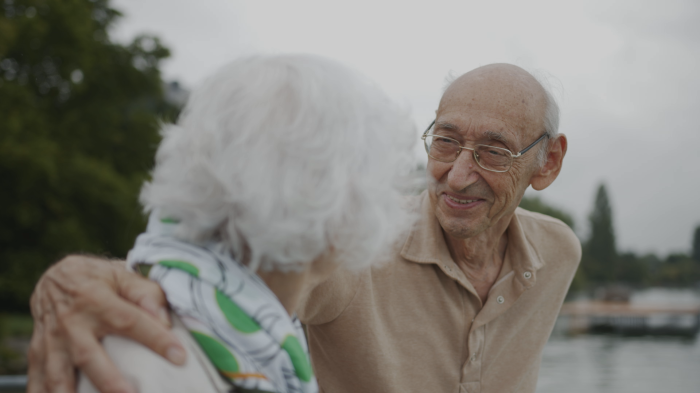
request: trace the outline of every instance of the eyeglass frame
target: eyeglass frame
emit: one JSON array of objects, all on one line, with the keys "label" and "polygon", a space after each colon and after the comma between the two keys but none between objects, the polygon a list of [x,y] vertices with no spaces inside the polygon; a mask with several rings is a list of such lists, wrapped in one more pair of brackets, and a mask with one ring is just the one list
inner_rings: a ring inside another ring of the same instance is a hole
[{"label": "eyeglass frame", "polygon": [[[508,169],[501,171],[486,168],[482,166],[474,148],[470,148],[465,146],[461,146],[458,141],[452,138],[433,134],[427,134],[434,125],[436,121],[434,119],[429,126],[424,132],[421,137],[424,142],[424,146],[429,157],[437,161],[447,163],[451,163],[457,160],[463,149],[471,150],[473,154],[473,158],[480,167],[485,170],[498,173],[504,173],[509,171],[512,167],[513,159],[518,158],[535,146],[546,137],[548,136],[547,131],[531,144],[514,155],[509,149],[488,145],[478,144],[476,145],[488,146],[507,151],[511,156],[511,161]],[[459,150],[455,156],[455,159],[451,161],[445,161],[439,160],[431,156],[425,141],[427,136],[432,136],[446,138],[458,142]]]}]

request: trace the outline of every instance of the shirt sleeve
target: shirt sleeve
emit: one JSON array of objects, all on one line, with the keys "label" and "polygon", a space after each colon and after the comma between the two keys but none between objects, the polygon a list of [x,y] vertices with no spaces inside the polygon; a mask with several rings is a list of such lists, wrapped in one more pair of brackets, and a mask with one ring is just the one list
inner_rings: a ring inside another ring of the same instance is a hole
[{"label": "shirt sleeve", "polygon": [[300,306],[297,310],[297,315],[301,322],[308,325],[318,325],[330,322],[340,316],[356,295],[360,282],[370,274],[369,269],[359,272],[352,272],[342,268],[338,268],[330,277],[315,287],[306,298],[302,299]]}]

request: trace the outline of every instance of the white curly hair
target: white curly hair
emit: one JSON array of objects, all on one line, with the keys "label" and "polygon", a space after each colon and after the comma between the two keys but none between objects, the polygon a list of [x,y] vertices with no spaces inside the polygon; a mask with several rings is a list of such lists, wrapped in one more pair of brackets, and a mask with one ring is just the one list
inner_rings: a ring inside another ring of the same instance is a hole
[{"label": "white curly hair", "polygon": [[193,92],[176,125],[165,125],[151,181],[144,184],[140,197],[146,212],[156,211],[160,216],[178,219],[182,225],[176,236],[185,241],[199,243],[219,241],[237,258],[244,258],[252,270],[297,270],[332,249],[334,259],[349,268],[362,268],[378,258],[410,221],[400,202],[399,183],[410,167],[411,147],[416,134],[414,125],[406,110],[395,105],[376,85],[357,73],[333,61],[311,55],[258,55],[241,59],[223,67]]}]

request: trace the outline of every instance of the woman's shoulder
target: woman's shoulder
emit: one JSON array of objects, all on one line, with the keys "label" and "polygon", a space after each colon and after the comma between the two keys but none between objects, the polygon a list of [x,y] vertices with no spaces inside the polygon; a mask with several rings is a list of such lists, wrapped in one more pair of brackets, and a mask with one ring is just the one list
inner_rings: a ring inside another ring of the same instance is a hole
[{"label": "woman's shoulder", "polygon": [[[198,345],[176,316],[172,315],[173,321],[173,332],[177,335],[187,352],[187,360],[184,366],[175,366],[148,348],[135,341],[119,336],[106,336],[103,340],[103,346],[110,357],[125,378],[135,387],[138,392],[153,392],[174,393],[185,392],[226,393],[231,392],[232,386],[224,381],[202,352]],[[99,393],[84,375],[80,374],[78,384],[78,393]]]}]

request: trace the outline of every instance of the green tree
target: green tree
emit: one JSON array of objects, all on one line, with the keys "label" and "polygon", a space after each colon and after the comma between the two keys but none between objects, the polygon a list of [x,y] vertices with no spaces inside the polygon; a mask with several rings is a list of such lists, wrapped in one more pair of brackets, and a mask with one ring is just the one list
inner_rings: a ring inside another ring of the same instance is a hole
[{"label": "green tree", "polygon": [[697,283],[700,279],[700,266],[687,255],[682,253],[675,253],[668,256],[663,262],[654,277],[656,285],[672,286],[679,287],[687,287]]},{"label": "green tree", "polygon": [[616,281],[638,287],[648,284],[649,278],[650,276],[648,263],[646,263],[635,254],[631,252],[619,254],[616,265],[615,274]]},{"label": "green tree", "polygon": [[541,213],[558,219],[566,223],[569,227],[574,228],[574,221],[571,215],[564,211],[550,205],[541,200],[540,198],[535,196],[536,197],[523,197],[519,205],[522,208],[529,211]]},{"label": "green tree", "polygon": [[4,208],[0,211],[0,311],[26,311],[28,297],[38,276],[53,261],[65,253],[78,251],[123,256],[145,224],[137,200],[138,189],[153,164],[154,149],[159,141],[157,129],[159,119],[174,117],[177,110],[163,100],[159,63],[170,54],[155,37],[140,36],[127,46],[111,42],[107,31],[120,14],[109,6],[109,0],[5,0],[4,14],[0,11],[0,166],[0,202]]},{"label": "green tree", "polygon": [[691,258],[695,261],[700,264],[700,225],[695,228],[692,244]]},{"label": "green tree", "polygon": [[595,198],[593,210],[589,216],[590,229],[591,229],[590,237],[584,246],[584,254],[582,260],[582,268],[587,278],[593,282],[606,283],[612,282],[616,279],[615,275],[617,268],[617,255],[615,237],[613,226],[612,211],[605,185],[601,184],[598,189]]}]

